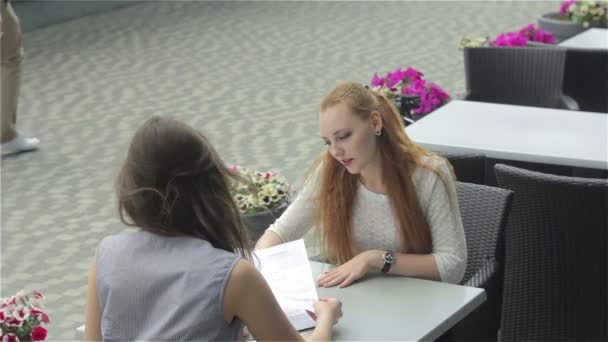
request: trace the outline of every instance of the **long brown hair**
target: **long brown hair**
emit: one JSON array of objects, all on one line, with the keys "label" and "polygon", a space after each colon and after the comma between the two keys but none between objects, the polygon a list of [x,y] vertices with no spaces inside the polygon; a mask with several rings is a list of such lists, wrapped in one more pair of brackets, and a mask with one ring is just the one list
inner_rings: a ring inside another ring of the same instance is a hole
[{"label": "long brown hair", "polygon": [[206,137],[189,126],[176,120],[155,116],[146,121],[136,132],[131,142],[127,157],[116,180],[119,216],[125,224],[165,236],[189,236],[206,240],[216,248],[232,252],[237,252],[250,259],[250,249],[246,239],[245,230],[238,211],[230,192],[229,181],[233,175],[226,167]]},{"label": "long brown hair", "polygon": [[[412,178],[412,173],[417,165],[430,168],[421,162],[421,157],[425,155],[429,156],[434,154],[413,143],[405,133],[401,119],[394,105],[383,95],[368,89],[357,82],[347,81],[338,85],[322,100],[320,108],[321,112],[328,108],[342,103],[346,104],[352,113],[367,121],[373,111],[379,112],[382,118],[383,126],[381,135],[377,137],[378,145],[382,167],[382,178],[387,190],[387,195],[398,223],[402,243],[407,253],[427,254],[432,252],[432,242],[429,225],[419,204]],[[326,255],[332,263],[344,263],[353,257],[351,220],[354,202],[359,184],[359,175],[350,174],[329,152],[325,152],[312,168],[321,167],[320,189],[318,193],[319,214],[318,219]]]}]

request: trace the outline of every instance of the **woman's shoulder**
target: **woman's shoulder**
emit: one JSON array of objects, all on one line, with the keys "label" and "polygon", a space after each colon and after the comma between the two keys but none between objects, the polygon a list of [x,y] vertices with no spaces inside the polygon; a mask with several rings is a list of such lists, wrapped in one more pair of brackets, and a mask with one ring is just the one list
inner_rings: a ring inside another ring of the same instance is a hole
[{"label": "woman's shoulder", "polygon": [[127,244],[134,238],[139,235],[139,231],[127,231],[123,232],[105,236],[101,239],[99,245],[101,247],[110,247],[115,246],[113,247],[121,246]]},{"label": "woman's shoulder", "polygon": [[414,181],[431,180],[439,178],[444,180],[453,179],[452,173],[453,174],[451,166],[446,158],[436,154],[429,154],[420,156],[416,164],[414,175]]}]

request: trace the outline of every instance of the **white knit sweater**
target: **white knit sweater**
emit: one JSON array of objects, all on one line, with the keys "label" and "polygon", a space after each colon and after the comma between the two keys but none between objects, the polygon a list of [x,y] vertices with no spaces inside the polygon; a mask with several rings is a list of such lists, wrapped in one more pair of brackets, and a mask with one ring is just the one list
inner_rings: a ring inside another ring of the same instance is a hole
[{"label": "white knit sweater", "polygon": [[[442,282],[459,283],[464,275],[467,255],[465,237],[458,204],[454,179],[447,164],[441,159],[434,157],[424,157],[423,162],[433,168],[437,173],[422,167],[417,167],[412,176],[418,199],[429,224],[432,237],[433,253]],[[355,254],[371,249],[390,250],[400,253],[405,251],[400,242],[399,230],[387,196],[369,191],[366,187],[360,184],[356,196],[353,211],[353,225],[354,249]],[[315,211],[318,210],[316,202],[311,199],[318,190],[318,175],[305,184],[294,201],[277,221],[268,228],[286,242],[302,238],[314,224]]]}]

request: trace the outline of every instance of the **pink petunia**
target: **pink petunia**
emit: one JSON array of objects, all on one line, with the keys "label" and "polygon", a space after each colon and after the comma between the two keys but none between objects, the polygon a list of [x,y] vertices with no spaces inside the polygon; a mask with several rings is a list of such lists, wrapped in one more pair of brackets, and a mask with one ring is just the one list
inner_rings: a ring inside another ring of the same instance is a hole
[{"label": "pink petunia", "polygon": [[49,324],[50,322],[48,315],[48,314],[41,310],[35,309],[33,309],[30,311],[31,315],[37,316],[36,317],[41,321],[46,324]]},{"label": "pink petunia", "polygon": [[26,320],[28,316],[29,318],[30,312],[31,311],[27,308],[23,307],[20,307],[12,313],[14,316],[16,312],[16,317],[20,319],[21,320]]},{"label": "pink petunia", "polygon": [[2,336],[2,342],[19,342],[19,340],[17,336],[15,334],[11,333],[8,333]]},{"label": "pink petunia", "polygon": [[377,73],[374,73],[374,75],[370,83],[372,87],[380,87],[384,86],[385,82],[385,81],[383,78],[379,77]]},{"label": "pink petunia", "polygon": [[20,328],[22,325],[23,327],[23,320],[21,320],[15,317],[7,317],[5,321],[5,326],[11,328]]},{"label": "pink petunia", "polygon": [[569,9],[576,1],[577,0],[566,0],[561,3],[560,12],[561,15],[565,15],[568,13]]},{"label": "pink petunia", "polygon": [[266,180],[270,179],[276,176],[278,174],[275,172],[271,172],[269,171],[265,173],[264,178]]},{"label": "pink petunia", "polygon": [[33,328],[31,333],[30,336],[32,339],[32,341],[43,341],[46,339],[47,335],[47,331],[44,327],[40,326],[36,326],[38,327]]},{"label": "pink petunia", "polygon": [[422,79],[423,73],[411,67],[408,67],[402,74],[404,79],[407,79],[408,81],[409,82]]},{"label": "pink petunia", "polygon": [[10,297],[6,300],[6,304],[11,305],[16,305],[17,301],[17,300],[16,296],[12,296]]},{"label": "pink petunia", "polygon": [[386,79],[386,86],[389,88],[393,88],[397,86],[403,79],[404,77],[403,72],[400,67],[398,69],[391,73],[391,72],[388,73]]},{"label": "pink petunia", "polygon": [[528,38],[524,35],[519,32],[508,32],[499,34],[497,38],[489,43],[494,46],[526,46],[527,44]]},{"label": "pink petunia", "polygon": [[528,38],[528,39],[532,39],[537,31],[537,28],[533,23],[526,26],[525,26],[521,29],[520,29],[519,33],[522,34]]},{"label": "pink petunia", "polygon": [[538,42],[549,44],[557,44],[557,41],[552,33],[539,29],[534,35],[532,39],[533,41]]}]

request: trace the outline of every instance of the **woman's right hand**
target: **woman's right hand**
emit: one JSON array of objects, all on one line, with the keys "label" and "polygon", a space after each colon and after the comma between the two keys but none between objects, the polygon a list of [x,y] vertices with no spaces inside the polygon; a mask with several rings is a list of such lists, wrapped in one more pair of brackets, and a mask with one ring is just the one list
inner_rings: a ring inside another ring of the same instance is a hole
[{"label": "woman's right hand", "polygon": [[327,320],[331,325],[335,325],[339,320],[342,315],[342,303],[338,300],[334,298],[325,297],[321,297],[318,301],[313,304],[314,309],[317,317],[317,321],[322,320]]}]

